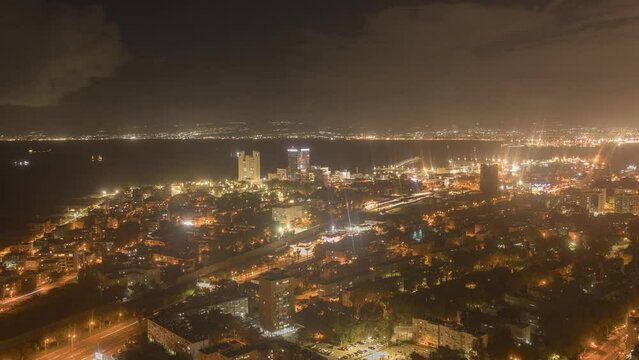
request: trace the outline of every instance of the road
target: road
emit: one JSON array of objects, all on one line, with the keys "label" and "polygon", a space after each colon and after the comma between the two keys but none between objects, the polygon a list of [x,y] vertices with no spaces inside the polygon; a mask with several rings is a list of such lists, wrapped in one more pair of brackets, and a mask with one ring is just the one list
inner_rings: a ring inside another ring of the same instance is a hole
[{"label": "road", "polygon": [[98,350],[106,355],[111,355],[116,353],[126,344],[127,340],[135,338],[145,330],[144,322],[137,320],[129,320],[115,325],[96,333],[89,337],[76,341],[72,346],[71,344],[54,349],[35,357],[36,360],[67,360],[71,359],[78,360],[89,360],[94,359],[94,355]]},{"label": "road", "polygon": [[[253,259],[270,254],[277,249],[290,244],[295,244],[316,238],[322,229],[327,227],[328,223],[315,226],[295,235],[278,238],[267,244],[240,254],[232,256],[226,259],[199,269],[188,273],[178,278],[178,283],[181,284],[195,281],[200,277],[208,276],[219,271],[231,268],[239,264],[246,263]],[[336,218],[335,222],[341,221]]]},{"label": "road", "polygon": [[370,212],[383,212],[388,211],[395,208],[402,207],[414,204],[432,197],[434,195],[430,192],[423,192],[423,193],[401,196],[391,199],[379,201],[370,201],[364,206],[364,210]]},{"label": "road", "polygon": [[610,360],[625,359],[625,328],[618,328],[608,338],[607,340],[595,348],[591,348],[583,352],[580,357],[580,360]]},{"label": "road", "polygon": [[71,273],[64,276],[58,280],[54,282],[44,285],[29,293],[9,298],[4,299],[0,301],[0,312],[7,309],[4,308],[11,306],[14,306],[31,298],[36,295],[42,295],[55,288],[63,286],[72,281],[76,278],[77,274],[75,273]]},{"label": "road", "polygon": [[275,268],[283,268],[294,264],[298,264],[312,259],[314,255],[312,253],[308,255],[291,258],[283,256],[275,261],[274,263],[266,265],[254,265],[245,269],[241,270],[233,271],[232,274],[231,279],[239,283],[244,283],[252,280],[258,278],[262,274],[271,270]]}]

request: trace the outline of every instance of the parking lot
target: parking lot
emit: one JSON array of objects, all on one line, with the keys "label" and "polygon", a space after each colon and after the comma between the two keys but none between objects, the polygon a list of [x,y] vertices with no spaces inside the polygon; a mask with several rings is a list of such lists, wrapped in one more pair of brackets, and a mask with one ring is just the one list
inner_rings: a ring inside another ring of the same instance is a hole
[{"label": "parking lot", "polygon": [[395,345],[391,345],[377,339],[371,338],[354,343],[341,346],[336,346],[324,343],[320,343],[310,344],[305,347],[330,360],[355,360],[359,359],[374,360],[392,360],[409,359],[411,354],[414,352],[426,357],[433,350],[412,344],[406,343]]},{"label": "parking lot", "polygon": [[385,359],[390,360],[409,359],[411,353],[415,352],[422,356],[427,357],[432,350],[430,349],[412,344],[405,343],[400,345],[390,346],[383,349],[384,357]]},{"label": "parking lot", "polygon": [[358,342],[341,346],[336,346],[324,343],[318,343],[306,346],[311,350],[331,360],[351,360],[367,358],[368,359],[376,359],[383,358],[382,350],[388,345],[374,338],[370,338]]}]

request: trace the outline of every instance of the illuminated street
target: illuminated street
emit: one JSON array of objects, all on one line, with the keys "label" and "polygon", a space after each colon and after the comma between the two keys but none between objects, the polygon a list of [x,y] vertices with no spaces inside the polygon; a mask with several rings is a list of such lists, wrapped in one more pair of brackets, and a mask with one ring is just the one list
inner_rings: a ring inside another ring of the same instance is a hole
[{"label": "illuminated street", "polygon": [[19,305],[20,303],[30,299],[35,296],[44,295],[49,291],[56,288],[63,286],[75,280],[78,275],[74,273],[72,273],[64,276],[60,279],[52,283],[44,285],[29,293],[13,297],[11,297],[0,300],[0,312],[5,311],[9,308]]},{"label": "illuminated street", "polygon": [[52,350],[40,355],[35,358],[37,360],[62,360],[67,359],[92,360],[97,350],[106,355],[112,355],[123,349],[127,341],[133,339],[144,331],[143,323],[137,320],[129,320],[113,326],[83,339],[76,341],[73,345],[69,344]]},{"label": "illuminated street", "polygon": [[626,342],[627,336],[623,328],[616,330],[609,336],[607,340],[593,348],[587,349],[580,357],[581,360],[622,360],[626,358]]}]

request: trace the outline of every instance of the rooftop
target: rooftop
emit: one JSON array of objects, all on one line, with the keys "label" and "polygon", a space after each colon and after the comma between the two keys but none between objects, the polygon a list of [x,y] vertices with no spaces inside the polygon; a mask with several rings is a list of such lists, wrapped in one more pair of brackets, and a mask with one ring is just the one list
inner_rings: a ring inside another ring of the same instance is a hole
[{"label": "rooftop", "polygon": [[206,319],[196,316],[185,316],[181,313],[170,312],[166,312],[156,315],[148,320],[172,332],[178,336],[192,343],[198,342],[208,338],[208,334],[206,324]]}]

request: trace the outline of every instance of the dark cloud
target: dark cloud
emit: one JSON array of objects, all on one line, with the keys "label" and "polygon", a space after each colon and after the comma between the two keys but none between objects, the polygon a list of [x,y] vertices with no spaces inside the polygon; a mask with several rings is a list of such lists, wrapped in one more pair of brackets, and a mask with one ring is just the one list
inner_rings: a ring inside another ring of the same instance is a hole
[{"label": "dark cloud", "polygon": [[[0,81],[0,103],[31,106],[57,103],[54,107],[0,106],[0,130],[19,126],[77,130],[91,130],[140,125],[170,128],[175,124],[218,123],[237,120],[257,124],[278,120],[301,121],[321,125],[366,125],[377,128],[417,125],[464,126],[472,124],[514,126],[537,122],[594,125],[599,124],[634,125],[639,111],[639,73],[635,69],[639,59],[639,2],[633,0],[518,0],[465,1],[389,0],[316,1],[282,0],[277,1],[239,0],[228,2],[195,0],[187,2],[161,1],[104,2],[103,6],[73,7],[56,3],[15,2],[3,13],[16,13],[2,19],[2,29],[15,28],[12,32],[2,31],[2,51],[12,55],[0,58],[0,77],[11,81]],[[122,62],[122,46],[133,56],[113,77],[115,66]],[[110,77],[88,88],[92,78]],[[61,96],[85,86],[60,102]]]},{"label": "dark cloud", "polygon": [[336,117],[355,122],[383,124],[393,120],[415,124],[472,124],[478,121],[491,125],[544,121],[591,124],[600,121],[632,124],[639,113],[639,105],[634,100],[639,93],[639,73],[633,70],[639,60],[639,23],[636,17],[639,12],[639,3],[634,1],[578,2],[584,6],[576,6],[576,1],[556,1],[542,6],[464,2],[393,8],[371,15],[362,36],[339,37],[313,34],[302,48],[300,63],[308,65],[292,78],[302,80],[296,86],[311,90],[309,97],[325,101],[315,104],[318,112],[329,103],[342,111],[332,113]]},{"label": "dark cloud", "polygon": [[116,67],[124,62],[124,52],[120,42],[116,23],[106,21],[102,8],[98,6],[73,7],[69,5],[35,0],[5,0],[0,3],[0,81],[0,105],[12,105],[32,107],[55,105],[66,95],[87,86],[95,79],[113,76]]}]

